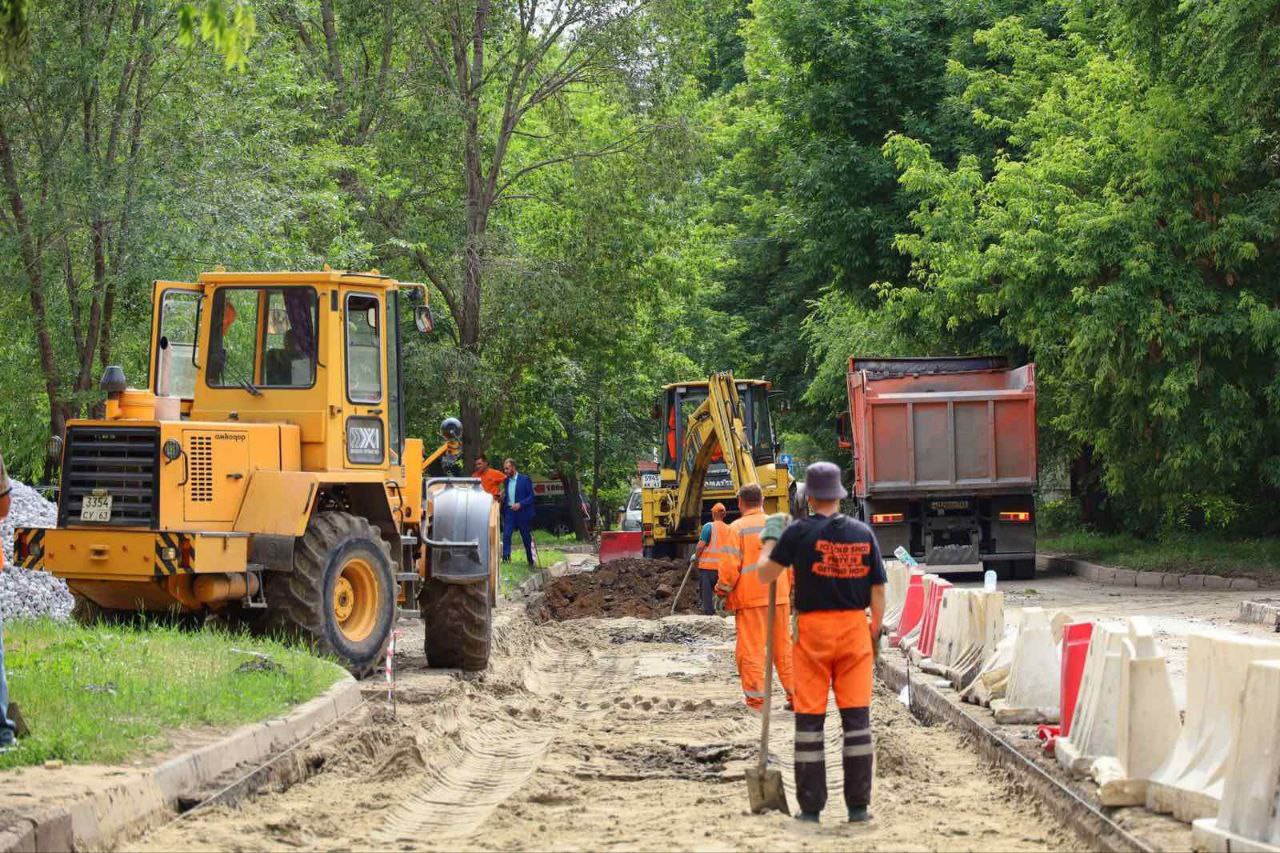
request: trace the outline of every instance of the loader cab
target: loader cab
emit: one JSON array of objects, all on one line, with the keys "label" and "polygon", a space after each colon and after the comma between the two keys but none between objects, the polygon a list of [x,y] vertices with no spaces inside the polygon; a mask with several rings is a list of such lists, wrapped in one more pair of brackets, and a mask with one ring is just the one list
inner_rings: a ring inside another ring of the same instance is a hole
[{"label": "loader cab", "polygon": [[300,463],[303,470],[370,469],[402,464],[404,439],[401,308],[402,286],[377,273],[207,273],[195,283],[156,282],[154,296],[151,389],[158,397],[178,397],[182,417],[203,421],[288,423],[298,426]]},{"label": "loader cab", "polygon": [[[672,475],[670,484],[674,486],[674,472],[680,470],[684,463],[681,436],[690,415],[706,400],[708,393],[706,382],[690,382],[665,386],[656,410],[662,422],[663,435],[662,450],[663,481],[668,480],[668,472]],[[756,465],[774,464],[776,443],[769,405],[771,384],[761,380],[746,380],[735,383],[743,410],[740,414],[753,446],[753,459]],[[708,471],[704,488],[718,490],[731,488],[727,471],[718,451]]]}]

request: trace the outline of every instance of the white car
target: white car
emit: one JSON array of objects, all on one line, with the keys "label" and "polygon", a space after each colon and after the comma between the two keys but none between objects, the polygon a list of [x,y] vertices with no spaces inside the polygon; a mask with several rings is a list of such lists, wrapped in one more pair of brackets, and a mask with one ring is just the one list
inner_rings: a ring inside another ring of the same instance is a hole
[{"label": "white car", "polygon": [[621,516],[620,529],[624,531],[638,531],[642,529],[641,510],[642,502],[641,489],[635,487],[629,495],[626,505],[621,508]]}]

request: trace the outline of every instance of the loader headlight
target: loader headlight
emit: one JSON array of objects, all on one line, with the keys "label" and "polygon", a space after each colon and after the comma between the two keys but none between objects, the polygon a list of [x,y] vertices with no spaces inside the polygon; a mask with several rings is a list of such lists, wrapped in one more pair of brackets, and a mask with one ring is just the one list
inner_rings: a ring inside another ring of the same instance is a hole
[{"label": "loader headlight", "polygon": [[181,445],[176,439],[170,438],[162,445],[162,453],[165,459],[170,462],[174,461],[180,457],[182,453],[182,449]]},{"label": "loader headlight", "polygon": [[46,447],[48,458],[60,460],[62,456],[63,446],[64,442],[61,436],[54,435],[49,438]]}]

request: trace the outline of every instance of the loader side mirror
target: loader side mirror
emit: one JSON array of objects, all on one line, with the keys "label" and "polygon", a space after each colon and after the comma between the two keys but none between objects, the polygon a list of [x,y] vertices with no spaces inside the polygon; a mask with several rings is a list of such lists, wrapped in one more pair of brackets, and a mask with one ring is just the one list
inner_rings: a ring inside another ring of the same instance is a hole
[{"label": "loader side mirror", "polygon": [[429,305],[421,305],[414,308],[414,312],[415,324],[419,332],[423,334],[427,334],[433,332],[435,327],[435,322],[433,313]]}]

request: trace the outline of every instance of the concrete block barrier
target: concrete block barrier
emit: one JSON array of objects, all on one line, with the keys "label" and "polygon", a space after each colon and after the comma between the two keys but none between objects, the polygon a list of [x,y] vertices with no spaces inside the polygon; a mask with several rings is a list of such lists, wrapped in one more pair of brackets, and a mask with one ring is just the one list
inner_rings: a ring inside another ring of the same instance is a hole
[{"label": "concrete block barrier", "polygon": [[1115,755],[1100,757],[1093,763],[1092,774],[1099,787],[1098,796],[1104,806],[1135,806],[1145,804],[1149,780],[1170,757],[1181,733],[1182,723],[1165,654],[1155,642],[1151,625],[1145,617],[1131,617],[1128,621],[1128,633],[1124,640],[1124,659],[1121,671]]},{"label": "concrete block barrier", "polygon": [[1253,661],[1248,667],[1232,751],[1226,768],[1221,803],[1216,816],[1195,820],[1193,824],[1193,843],[1196,850],[1218,852],[1254,850],[1280,851],[1280,815],[1276,808],[1280,795],[1280,708],[1280,660]]},{"label": "concrete block barrier", "polygon": [[1273,601],[1254,601],[1242,601],[1239,606],[1238,621],[1250,623],[1267,625],[1273,627],[1280,626],[1280,605]]},{"label": "concrete block barrier", "polygon": [[1126,627],[1117,623],[1095,623],[1091,636],[1069,734],[1056,742],[1055,753],[1060,766],[1076,775],[1087,775],[1095,759],[1115,754],[1124,638]]},{"label": "concrete block barrier", "polygon": [[1059,715],[1059,696],[1060,664],[1058,648],[1048,614],[1041,608],[1024,608],[1022,616],[1022,623],[1015,642],[1004,698],[991,700],[991,707],[999,724],[1025,723],[1056,723]]},{"label": "concrete block barrier", "polygon": [[1172,814],[1177,819],[1187,822],[1216,816],[1222,800],[1224,781],[1240,723],[1241,701],[1250,664],[1258,660],[1280,659],[1280,642],[1219,632],[1192,633],[1188,638],[1186,721],[1173,751],[1166,762],[1152,775],[1147,792],[1147,807],[1153,811]]}]

